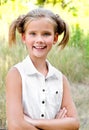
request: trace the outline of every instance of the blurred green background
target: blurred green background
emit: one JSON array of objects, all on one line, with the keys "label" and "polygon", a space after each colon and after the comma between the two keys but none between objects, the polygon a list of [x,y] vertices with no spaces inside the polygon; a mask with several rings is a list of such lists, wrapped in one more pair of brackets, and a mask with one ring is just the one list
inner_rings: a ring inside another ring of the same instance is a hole
[{"label": "blurred green background", "polygon": [[48,56],[49,61],[56,67],[62,71],[68,78],[71,86],[72,95],[78,111],[80,122],[81,125],[80,130],[89,130],[89,94],[89,43],[89,1],[87,0],[0,0],[0,128],[6,128],[6,109],[5,88],[5,78],[7,73],[11,66],[22,60],[27,54],[26,48],[25,47],[17,35],[17,45],[11,48],[8,45],[8,29],[11,22],[21,14],[24,14],[33,9],[39,6],[40,7],[44,7],[51,10],[55,13],[57,13],[68,23],[70,30],[70,39],[67,47],[63,50],[59,52],[57,49],[57,46],[54,46],[52,50]]}]

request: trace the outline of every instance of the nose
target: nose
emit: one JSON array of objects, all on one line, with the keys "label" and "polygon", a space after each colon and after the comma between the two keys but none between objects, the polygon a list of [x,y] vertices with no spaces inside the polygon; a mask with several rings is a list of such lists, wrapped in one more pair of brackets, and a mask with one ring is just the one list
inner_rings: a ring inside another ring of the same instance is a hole
[{"label": "nose", "polygon": [[37,35],[35,42],[38,43],[44,43],[44,40],[42,36],[40,34],[38,37]]}]

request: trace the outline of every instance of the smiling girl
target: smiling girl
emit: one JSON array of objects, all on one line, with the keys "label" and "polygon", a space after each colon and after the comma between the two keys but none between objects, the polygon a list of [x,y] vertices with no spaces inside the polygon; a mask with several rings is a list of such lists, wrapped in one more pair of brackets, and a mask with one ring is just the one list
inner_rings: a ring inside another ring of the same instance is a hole
[{"label": "smiling girl", "polygon": [[44,8],[39,8],[34,10],[33,10],[25,15],[20,16],[14,21],[12,23],[9,30],[9,41],[10,45],[12,45],[17,42],[16,41],[16,30],[21,34],[21,38],[23,42],[26,46],[28,51],[28,55],[25,59],[14,66],[10,69],[7,75],[6,80],[6,106],[7,114],[8,130],[63,130],[78,130],[79,128],[79,122],[76,109],[73,101],[71,96],[70,87],[69,83],[67,79],[61,72],[51,65],[47,59],[47,56],[49,52],[52,48],[52,46],[58,42],[58,36],[62,34],[63,34],[63,38],[61,42],[58,44],[63,48],[64,48],[68,42],[69,38],[69,30],[67,24],[60,17],[60,16],[55,14],[49,10],[43,9]]}]

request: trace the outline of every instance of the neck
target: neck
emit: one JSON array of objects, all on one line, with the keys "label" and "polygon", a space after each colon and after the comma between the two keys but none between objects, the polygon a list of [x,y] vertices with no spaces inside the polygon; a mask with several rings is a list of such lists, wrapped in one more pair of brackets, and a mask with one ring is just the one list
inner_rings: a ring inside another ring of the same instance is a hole
[{"label": "neck", "polygon": [[35,59],[31,59],[33,63],[37,70],[45,76],[47,75],[48,71],[47,62],[46,64],[46,59],[42,59],[38,58],[39,59],[35,58],[37,59],[33,58]]}]

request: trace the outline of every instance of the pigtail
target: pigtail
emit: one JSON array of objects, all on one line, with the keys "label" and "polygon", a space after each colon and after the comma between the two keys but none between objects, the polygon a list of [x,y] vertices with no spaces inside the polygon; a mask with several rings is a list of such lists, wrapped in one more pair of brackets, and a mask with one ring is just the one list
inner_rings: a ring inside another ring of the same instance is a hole
[{"label": "pigtail", "polygon": [[10,26],[9,31],[9,45],[12,46],[14,44],[16,44],[16,29],[19,33],[23,34],[21,33],[24,33],[24,25],[25,19],[24,21],[25,16],[23,15],[19,16],[15,21],[14,20]]},{"label": "pigtail", "polygon": [[13,21],[9,28],[9,44],[11,47],[13,43],[16,43],[16,21]]},{"label": "pigtail", "polygon": [[63,21],[59,16],[60,15],[56,15],[57,27],[56,33],[57,32],[60,36],[63,32],[63,37],[59,44],[58,45],[59,47],[60,45],[62,49],[65,47],[68,42],[69,38],[69,28],[66,22]]},{"label": "pigtail", "polygon": [[63,34],[64,32],[63,37],[60,43],[59,42],[59,46],[61,46],[61,48],[64,48],[67,44],[69,40],[69,28],[67,24],[67,23],[64,22],[64,27]]}]

